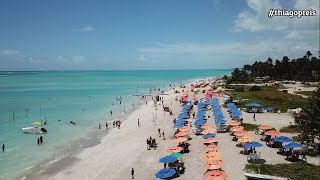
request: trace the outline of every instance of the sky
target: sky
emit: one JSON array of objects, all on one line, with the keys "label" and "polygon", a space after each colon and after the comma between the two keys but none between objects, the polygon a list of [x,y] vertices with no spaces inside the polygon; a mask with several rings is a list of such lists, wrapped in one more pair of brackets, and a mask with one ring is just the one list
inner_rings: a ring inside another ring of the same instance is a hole
[{"label": "sky", "polygon": [[[265,61],[269,56],[274,60],[287,56],[292,59],[301,57],[309,50],[318,57],[320,33],[319,0],[212,0],[69,0],[30,0],[26,1],[16,0],[1,0],[0,5],[0,71],[22,70],[26,71],[45,70],[128,70],[161,69],[222,69],[239,67],[257,60]],[[273,8],[292,10],[316,10],[316,16],[291,17],[283,16],[276,16],[268,19],[268,11]]]}]

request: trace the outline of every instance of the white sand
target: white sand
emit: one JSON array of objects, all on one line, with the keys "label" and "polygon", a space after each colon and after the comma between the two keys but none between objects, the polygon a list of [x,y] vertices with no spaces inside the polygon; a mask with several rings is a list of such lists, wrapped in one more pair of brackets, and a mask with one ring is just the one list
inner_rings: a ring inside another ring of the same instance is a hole
[{"label": "white sand", "polygon": [[[175,94],[171,90],[168,95],[164,95],[164,105],[172,108],[175,115],[171,116],[167,113],[163,114],[161,102],[158,103],[157,120],[153,123],[153,112],[155,116],[154,104],[150,101],[147,106],[143,105],[131,114],[122,124],[120,129],[112,129],[110,133],[102,139],[101,144],[95,146],[84,150],[74,158],[79,158],[80,160],[53,175],[51,174],[41,174],[39,179],[71,180],[76,179],[95,179],[122,180],[131,179],[131,168],[135,168],[135,179],[142,180],[147,180],[156,179],[154,175],[157,171],[163,168],[163,164],[158,162],[159,158],[168,155],[165,150],[176,145],[173,140],[174,129],[171,121],[177,116],[181,109],[179,102],[174,100],[176,96],[180,97],[180,94]],[[243,170],[247,161],[247,156],[238,153],[243,149],[235,146],[236,142],[231,141],[232,137],[227,133],[221,133],[216,136],[219,138],[219,144],[222,148],[220,151],[225,165],[222,169],[226,171],[230,179],[245,179]],[[205,179],[203,175],[206,171],[203,164],[202,157],[204,153],[201,136],[196,136],[191,133],[190,148],[190,153],[183,155],[183,161],[185,162],[186,172],[176,179],[187,180],[198,180]],[[251,114],[244,113],[244,122],[271,125],[277,129],[289,125],[289,122],[293,122],[293,118],[286,114],[256,114],[257,121],[254,122]],[[261,157],[266,160],[266,163],[291,163],[284,160],[285,157],[276,154],[277,150],[264,146],[256,150],[261,153]],[[146,139],[151,136],[154,137],[159,144],[157,149],[147,150]],[[166,137],[166,141],[156,135],[158,127],[165,131]],[[260,137],[252,132],[250,134],[254,137],[256,141],[260,141]],[[137,127],[137,121],[138,117],[140,120],[141,127]],[[212,111],[207,111],[207,115],[212,116]],[[228,116],[225,108],[222,108],[226,116]]]}]

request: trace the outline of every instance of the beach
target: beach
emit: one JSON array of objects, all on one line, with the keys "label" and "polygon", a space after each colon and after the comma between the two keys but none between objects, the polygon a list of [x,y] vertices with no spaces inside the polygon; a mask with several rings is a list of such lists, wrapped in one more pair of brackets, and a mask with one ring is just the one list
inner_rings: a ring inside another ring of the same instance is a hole
[{"label": "beach", "polygon": [[[181,109],[181,104],[175,99],[180,97],[181,93],[175,93],[172,89],[162,94],[164,101],[163,105],[168,106],[172,109],[173,115],[163,111],[161,101],[157,101],[157,112],[151,98],[145,105],[144,103],[129,115],[122,123],[120,129],[114,128],[109,123],[109,129],[111,129],[106,136],[103,136],[100,143],[92,147],[87,148],[79,153],[56,162],[38,172],[34,172],[26,177],[26,179],[46,179],[50,180],[79,179],[106,179],[114,180],[131,179],[131,169],[134,168],[135,172],[135,179],[156,179],[154,174],[163,168],[163,164],[159,163],[159,158],[169,155],[166,150],[177,145],[174,141],[174,136],[173,119],[177,117]],[[243,148],[236,147],[237,142],[232,141],[232,137],[227,133],[218,133],[216,137],[219,139],[220,152],[222,155],[221,159],[225,164],[222,169],[228,174],[228,179],[246,179],[244,175],[244,168],[247,163],[247,156],[240,153]],[[183,155],[182,159],[186,168],[185,173],[175,179],[199,180],[204,178],[204,174],[206,170],[203,163],[202,156],[206,153],[203,149],[202,138],[191,133],[190,148],[190,152]],[[293,118],[287,113],[263,113],[256,116],[257,121],[253,121],[252,114],[243,112],[244,122],[255,124],[266,124],[272,126],[278,130],[282,127],[288,126],[290,122],[293,122]],[[262,135],[257,135],[252,131],[248,133],[257,141],[265,145],[257,150],[261,154],[261,158],[266,164],[289,163],[284,157],[277,154],[278,149],[266,147],[265,142],[259,140]],[[158,146],[156,149],[147,150],[146,139],[151,137],[156,139]],[[195,96],[199,98],[203,97],[202,93],[195,94],[190,91],[190,84],[187,84],[185,90],[191,98]],[[319,165],[318,158],[308,158],[308,162],[314,164]],[[158,128],[165,132],[166,140],[158,136]],[[222,108],[227,120],[231,121],[226,108]],[[212,111],[206,111],[211,118],[208,122],[212,124],[213,121],[212,116]],[[217,97],[221,105],[223,102],[223,97]],[[138,118],[140,121],[140,127],[138,127]],[[102,129],[97,132],[106,131],[106,129]],[[292,134],[282,134],[285,135],[292,136]]]}]

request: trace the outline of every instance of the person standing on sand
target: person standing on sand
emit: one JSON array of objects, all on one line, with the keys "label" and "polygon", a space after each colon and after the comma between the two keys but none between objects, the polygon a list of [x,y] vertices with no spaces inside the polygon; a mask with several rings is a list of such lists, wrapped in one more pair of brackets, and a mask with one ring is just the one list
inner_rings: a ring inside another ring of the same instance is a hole
[{"label": "person standing on sand", "polygon": [[108,129],[108,122],[106,122],[106,129]]},{"label": "person standing on sand", "polygon": [[165,135],[164,131],[162,132],[163,140],[165,140]]},{"label": "person standing on sand", "polygon": [[132,179],[134,179],[134,169],[133,167],[131,171]]},{"label": "person standing on sand", "polygon": [[101,124],[99,122],[99,131],[101,128]]},{"label": "person standing on sand", "polygon": [[3,144],[2,147],[2,152],[6,151],[5,150],[5,144]]},{"label": "person standing on sand", "polygon": [[38,146],[40,143],[40,139],[38,137],[37,142]]},{"label": "person standing on sand", "polygon": [[115,121],[113,121],[113,129],[115,126]]},{"label": "person standing on sand", "polygon": [[159,127],[158,130],[158,136],[161,137],[161,131]]},{"label": "person standing on sand", "polygon": [[138,118],[138,127],[140,127],[140,122]]},{"label": "person standing on sand", "polygon": [[253,120],[256,121],[256,117],[255,119],[256,116],[254,111]]}]

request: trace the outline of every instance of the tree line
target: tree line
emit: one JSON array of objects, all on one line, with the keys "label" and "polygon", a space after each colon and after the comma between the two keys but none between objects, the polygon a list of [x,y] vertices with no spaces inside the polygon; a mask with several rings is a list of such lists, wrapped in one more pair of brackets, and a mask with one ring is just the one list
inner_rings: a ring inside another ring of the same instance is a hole
[{"label": "tree line", "polygon": [[243,83],[252,82],[255,77],[263,77],[268,76],[274,80],[292,80],[305,82],[312,81],[320,81],[320,58],[315,57],[309,50],[303,57],[295,59],[290,60],[287,56],[283,56],[282,60],[275,60],[268,58],[265,62],[259,61],[255,61],[252,65],[248,64],[244,65],[242,69],[235,68],[230,78],[225,77],[229,83],[234,82]]}]

